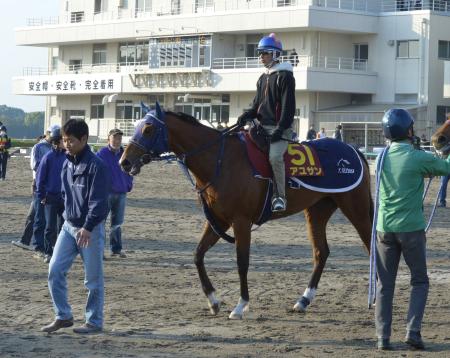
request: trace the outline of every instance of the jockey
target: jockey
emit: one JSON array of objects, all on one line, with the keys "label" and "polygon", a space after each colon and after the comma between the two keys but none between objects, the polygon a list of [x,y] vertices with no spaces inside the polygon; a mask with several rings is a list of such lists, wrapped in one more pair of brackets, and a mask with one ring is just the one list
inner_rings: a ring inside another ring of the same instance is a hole
[{"label": "jockey", "polygon": [[285,173],[284,154],[287,149],[288,142],[292,137],[292,130],[291,128],[296,108],[295,99],[295,80],[293,74],[293,68],[290,62],[286,62],[280,63],[279,58],[282,51],[282,45],[273,33],[264,37],[259,41],[257,50],[259,55],[260,60],[265,67],[265,71],[260,77],[257,82],[257,92],[251,108],[242,114],[238,119],[238,125],[243,126],[251,119],[257,118],[270,136],[270,143],[269,160],[271,164],[274,175],[274,194],[272,198],[272,211],[285,211],[287,203],[285,192]]},{"label": "jockey", "polygon": [[384,160],[380,164],[379,201],[378,218],[376,227],[377,233],[376,249],[377,285],[375,315],[377,342],[378,349],[383,350],[391,349],[390,341],[392,317],[392,305],[398,265],[402,253],[411,275],[410,283],[412,287],[408,311],[405,342],[410,346],[419,349],[423,349],[424,345],[421,335],[421,328],[429,287],[426,264],[426,242],[422,195],[424,191],[424,177],[431,175],[450,175],[450,156],[446,161],[424,151],[415,149],[412,144],[414,119],[405,109],[390,109],[385,114],[382,120],[382,126],[385,137],[391,141],[389,149],[384,156]]}]

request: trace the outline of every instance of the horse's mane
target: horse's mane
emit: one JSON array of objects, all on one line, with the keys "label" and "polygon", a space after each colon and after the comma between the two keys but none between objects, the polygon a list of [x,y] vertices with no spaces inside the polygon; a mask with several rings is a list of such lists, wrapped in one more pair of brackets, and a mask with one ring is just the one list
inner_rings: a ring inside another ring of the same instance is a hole
[{"label": "horse's mane", "polygon": [[166,115],[171,115],[176,117],[183,121],[191,124],[195,126],[198,126],[206,128],[211,130],[215,132],[219,132],[218,130],[207,126],[201,123],[194,117],[185,113],[181,112],[179,112],[165,111]]}]

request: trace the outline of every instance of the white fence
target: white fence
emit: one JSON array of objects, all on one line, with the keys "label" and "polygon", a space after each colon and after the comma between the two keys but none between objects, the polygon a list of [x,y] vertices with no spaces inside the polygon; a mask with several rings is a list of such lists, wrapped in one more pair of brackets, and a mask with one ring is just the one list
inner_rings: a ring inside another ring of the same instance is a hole
[{"label": "white fence", "polygon": [[[93,65],[95,64],[69,65],[58,66],[56,69],[49,69],[41,67],[24,67],[22,73],[23,76],[42,76],[47,75],[70,74],[110,73],[138,73],[151,72],[147,63],[138,62],[124,65],[120,63],[112,63]],[[295,68],[318,68],[340,70],[362,71],[368,72],[367,61],[350,58],[334,57],[322,56],[318,57],[314,56],[286,56],[279,59],[283,61],[291,62]],[[261,68],[263,66],[257,57],[239,57],[237,58],[219,58],[213,59],[211,69],[240,69]],[[180,71],[186,67],[179,67]],[[165,69],[162,66],[160,70]]]}]

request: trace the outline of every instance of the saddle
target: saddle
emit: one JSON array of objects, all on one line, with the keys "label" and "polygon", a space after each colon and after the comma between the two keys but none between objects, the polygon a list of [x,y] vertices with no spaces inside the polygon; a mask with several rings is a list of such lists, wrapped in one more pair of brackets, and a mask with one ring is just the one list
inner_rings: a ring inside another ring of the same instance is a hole
[{"label": "saddle", "polygon": [[264,128],[259,124],[253,124],[248,132],[249,138],[258,149],[262,152],[266,154],[270,153],[269,152],[270,146],[270,141],[269,143],[270,136]]}]

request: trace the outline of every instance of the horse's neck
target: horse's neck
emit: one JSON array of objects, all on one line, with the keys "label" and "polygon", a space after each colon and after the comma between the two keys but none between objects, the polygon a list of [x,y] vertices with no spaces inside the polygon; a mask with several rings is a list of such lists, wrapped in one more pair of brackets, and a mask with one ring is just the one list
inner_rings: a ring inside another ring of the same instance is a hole
[{"label": "horse's neck", "polygon": [[[194,175],[199,182],[206,183],[212,180],[214,175],[220,148],[220,134],[214,132],[203,126],[197,126],[179,119],[172,119],[166,121],[168,129],[169,149],[174,152],[178,157],[186,155],[186,164],[189,169]],[[215,141],[218,142],[210,147],[207,146]]]}]

